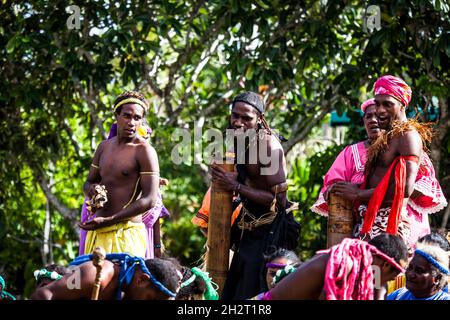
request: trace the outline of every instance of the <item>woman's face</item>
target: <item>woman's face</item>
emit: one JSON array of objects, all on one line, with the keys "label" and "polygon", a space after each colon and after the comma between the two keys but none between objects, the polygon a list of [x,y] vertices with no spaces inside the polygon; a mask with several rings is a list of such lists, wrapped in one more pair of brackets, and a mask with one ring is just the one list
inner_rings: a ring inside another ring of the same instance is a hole
[{"label": "woman's face", "polygon": [[[267,285],[269,289],[271,289],[275,286],[272,283],[273,279],[275,276],[277,271],[281,269],[279,268],[268,268],[267,271],[266,277]],[[293,262],[285,257],[278,257],[271,261],[270,262],[270,263],[287,265],[288,264],[289,264]]]},{"label": "woman's face", "polygon": [[363,118],[364,124],[369,140],[374,140],[381,134],[381,130],[378,123],[378,119],[376,115],[376,107],[374,104],[369,106],[365,109],[364,117]]},{"label": "woman's face", "polygon": [[429,297],[433,295],[439,291],[439,280],[437,276],[436,271],[425,258],[417,254],[415,254],[408,267],[405,272],[406,278],[406,287],[415,297],[420,298]]}]

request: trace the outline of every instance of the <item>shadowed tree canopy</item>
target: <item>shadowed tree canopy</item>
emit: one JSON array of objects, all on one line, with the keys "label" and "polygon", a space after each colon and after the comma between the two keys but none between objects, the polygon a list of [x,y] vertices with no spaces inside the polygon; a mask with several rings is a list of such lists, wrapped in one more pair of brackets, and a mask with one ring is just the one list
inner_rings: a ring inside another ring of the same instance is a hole
[{"label": "shadowed tree canopy", "polygon": [[[80,3],[80,29],[69,29],[67,22],[74,15],[66,1],[24,1],[12,5],[4,2],[0,5],[1,24],[0,29],[0,146],[0,271],[8,274],[13,287],[30,289],[31,272],[43,263],[72,259],[77,249],[77,222],[83,198],[82,189],[94,151],[100,141],[106,138],[113,120],[111,106],[116,96],[126,89],[141,90],[153,106],[147,120],[154,131],[151,140],[159,155],[162,175],[172,182],[164,192],[165,204],[174,216],[165,228],[165,243],[170,252],[191,262],[198,259],[203,239],[189,220],[199,207],[208,182],[207,167],[204,163],[175,165],[170,156],[174,143],[170,137],[176,128],[193,128],[195,120],[207,128],[225,129],[230,99],[239,92],[247,89],[261,93],[267,101],[269,124],[290,140],[283,145],[288,154],[325,120],[330,111],[347,112],[352,121],[348,143],[362,139],[357,112],[361,100],[370,97],[374,80],[383,73],[402,76],[413,89],[412,108],[421,108],[423,120],[436,119],[437,134],[430,152],[445,191],[450,181],[449,97],[450,79],[449,73],[450,41],[449,2],[436,0],[372,1],[381,8],[381,28],[370,33],[364,32],[363,19],[366,4],[358,1],[342,1],[214,0],[210,1],[117,1]],[[309,206],[314,202],[322,177],[339,150],[334,147],[312,159],[295,162],[291,175],[291,200],[301,201],[300,219],[304,225],[301,250],[313,250],[325,234],[320,228],[321,220],[309,211]],[[30,252],[21,258],[15,252]]]}]

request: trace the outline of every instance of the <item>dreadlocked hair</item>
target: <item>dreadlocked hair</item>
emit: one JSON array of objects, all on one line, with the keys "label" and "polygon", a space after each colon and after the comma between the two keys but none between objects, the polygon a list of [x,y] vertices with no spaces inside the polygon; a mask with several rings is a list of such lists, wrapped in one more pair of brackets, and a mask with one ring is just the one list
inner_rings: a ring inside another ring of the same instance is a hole
[{"label": "dreadlocked hair", "polygon": [[[114,102],[114,106],[116,105],[123,100],[130,98],[135,98],[141,100],[147,107],[148,110],[148,103],[144,96],[141,92],[135,91],[125,91],[116,98]],[[121,105],[118,109],[117,107],[116,113],[120,114],[120,112],[122,107]]]},{"label": "dreadlocked hair", "polygon": [[434,134],[433,123],[420,123],[415,119],[408,119],[405,123],[395,119],[392,124],[392,128],[383,132],[368,148],[366,165],[364,170],[365,176],[369,175],[375,167],[379,156],[386,151],[391,140],[396,137],[403,135],[409,131],[416,130],[420,135],[422,140],[423,150],[428,153],[429,151],[428,146],[431,142]]}]

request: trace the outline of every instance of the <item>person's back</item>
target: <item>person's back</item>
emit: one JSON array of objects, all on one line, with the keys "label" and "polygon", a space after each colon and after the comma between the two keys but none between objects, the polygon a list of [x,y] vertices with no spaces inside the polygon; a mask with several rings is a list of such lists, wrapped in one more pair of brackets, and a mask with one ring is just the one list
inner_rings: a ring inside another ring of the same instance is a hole
[{"label": "person's back", "polygon": [[[403,271],[401,264],[406,264],[407,254],[406,246],[400,237],[386,234],[382,234],[372,239],[370,243],[357,239],[345,239],[339,244],[326,251],[319,251],[317,255],[310,260],[305,262],[292,273],[284,278],[272,289],[266,295],[266,299],[275,300],[294,300],[305,299],[309,300],[326,299],[366,299],[373,296],[374,283],[365,282],[360,284],[361,277],[372,277],[372,264],[378,266],[380,271],[379,278],[374,280],[380,285],[394,278],[399,272]],[[347,281],[342,281],[343,274],[347,277]]]},{"label": "person's back", "polygon": [[[172,262],[156,258],[147,260],[137,257],[133,257],[126,254],[107,254],[106,259],[103,263],[99,294],[97,299],[102,300],[126,299],[129,300],[164,300],[174,298],[179,288],[181,279],[178,274],[176,267]],[[84,300],[91,299],[93,289],[97,273],[97,270],[90,259],[92,259],[91,255],[79,256],[72,262],[76,267],[72,269],[72,273],[64,275],[62,278],[36,290],[30,299],[37,300]]]}]

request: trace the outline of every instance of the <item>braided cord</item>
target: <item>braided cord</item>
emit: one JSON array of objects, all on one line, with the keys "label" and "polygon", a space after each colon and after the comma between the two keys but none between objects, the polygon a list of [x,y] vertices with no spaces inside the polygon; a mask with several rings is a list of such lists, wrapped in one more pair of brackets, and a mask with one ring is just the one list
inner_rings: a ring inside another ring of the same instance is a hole
[{"label": "braided cord", "polygon": [[[160,282],[156,279],[148,269],[143,258],[137,257],[133,257],[125,253],[112,253],[106,255],[106,260],[113,262],[117,262],[120,264],[119,285],[117,295],[117,300],[121,300],[121,291],[124,281],[126,285],[129,285],[134,275],[136,265],[139,265],[142,271],[149,276],[151,281],[157,288],[159,290],[166,295],[174,298],[177,294],[173,292],[168,289]],[[77,257],[74,261],[72,261],[71,265],[78,265],[90,260],[92,260],[92,254]]]}]

